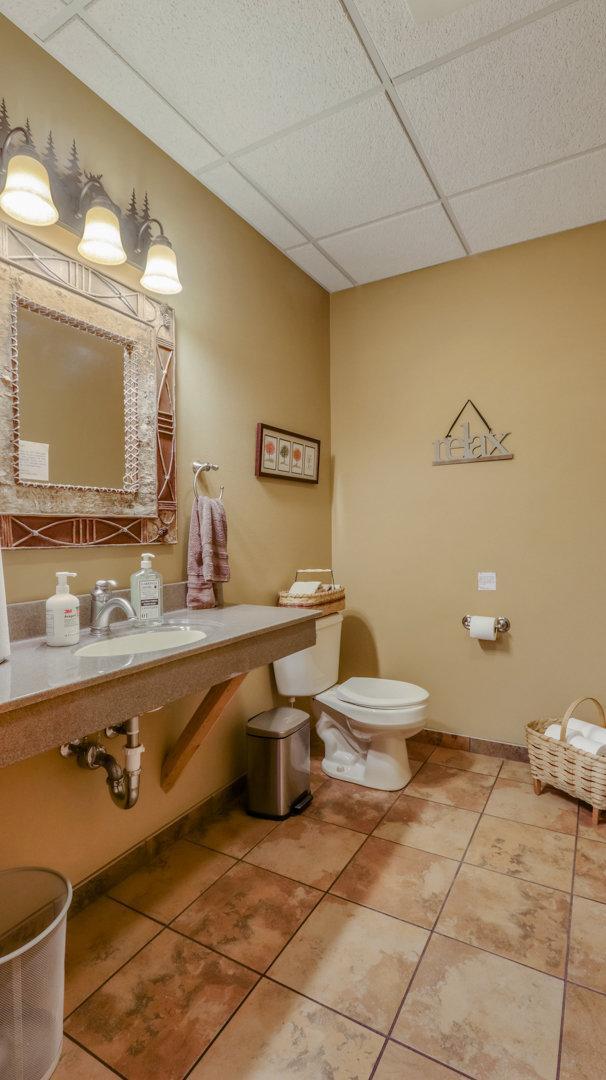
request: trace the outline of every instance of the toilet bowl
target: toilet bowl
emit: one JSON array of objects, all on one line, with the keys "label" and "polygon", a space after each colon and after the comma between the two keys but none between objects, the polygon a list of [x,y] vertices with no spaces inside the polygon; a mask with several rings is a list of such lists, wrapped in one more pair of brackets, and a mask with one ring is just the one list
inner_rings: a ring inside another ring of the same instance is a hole
[{"label": "toilet bowl", "polygon": [[326,746],[322,770],[331,777],[382,790],[399,790],[411,779],[406,740],[422,730],[427,712],[428,692],[414,684],[392,680],[369,678],[352,678],[315,696],[313,700],[314,712],[317,718],[317,731]]},{"label": "toilet bowl", "polygon": [[314,713],[317,719],[317,732],[324,742],[323,772],[331,777],[382,790],[399,790],[412,778],[405,741],[424,727],[429,693],[416,685],[395,680],[356,677],[338,684],[338,675],[342,614],[336,613],[316,620],[316,645],[273,662],[278,692],[292,699],[302,696],[311,696]]}]

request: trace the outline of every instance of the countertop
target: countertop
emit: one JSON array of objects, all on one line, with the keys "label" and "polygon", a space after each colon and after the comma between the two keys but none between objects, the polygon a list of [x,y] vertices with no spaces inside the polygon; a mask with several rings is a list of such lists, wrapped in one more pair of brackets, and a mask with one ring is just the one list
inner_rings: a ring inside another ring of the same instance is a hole
[{"label": "countertop", "polygon": [[[13,643],[10,660],[0,665],[0,765],[4,765],[97,730],[211,686],[237,672],[248,671],[315,643],[315,622],[319,611],[254,605],[236,605],[199,611],[182,609],[166,613],[164,625],[181,625],[203,630],[208,636],[201,641],[152,653],[92,658],[76,656],[77,650],[94,639],[86,629],[76,647],[49,648],[42,637]],[[121,630],[118,620],[112,633],[127,638],[132,627]]]}]

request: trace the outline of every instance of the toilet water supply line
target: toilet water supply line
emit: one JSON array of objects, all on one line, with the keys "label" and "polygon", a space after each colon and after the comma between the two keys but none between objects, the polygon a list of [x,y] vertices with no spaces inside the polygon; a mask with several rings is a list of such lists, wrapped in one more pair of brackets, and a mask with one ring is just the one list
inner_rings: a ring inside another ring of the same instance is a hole
[{"label": "toilet water supply line", "polygon": [[131,809],[137,803],[140,789],[141,755],[145,749],[139,739],[139,716],[128,719],[124,724],[106,728],[104,733],[110,738],[122,733],[127,737],[124,749],[125,764],[123,769],[114,757],[100,744],[86,739],[73,741],[60,747],[60,751],[63,757],[76,756],[78,767],[94,770],[102,767],[107,775],[107,786],[113,802],[122,809]]}]

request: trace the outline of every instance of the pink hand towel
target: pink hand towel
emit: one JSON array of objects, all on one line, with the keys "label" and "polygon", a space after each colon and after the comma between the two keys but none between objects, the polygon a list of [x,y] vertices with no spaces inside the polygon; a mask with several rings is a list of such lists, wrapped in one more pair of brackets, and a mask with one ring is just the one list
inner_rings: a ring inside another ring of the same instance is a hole
[{"label": "pink hand towel", "polygon": [[230,576],[227,548],[227,524],[225,510],[222,501],[199,495],[194,501],[191,515],[187,565],[188,578],[187,607],[192,609],[209,608],[217,605],[212,582],[227,582]]}]

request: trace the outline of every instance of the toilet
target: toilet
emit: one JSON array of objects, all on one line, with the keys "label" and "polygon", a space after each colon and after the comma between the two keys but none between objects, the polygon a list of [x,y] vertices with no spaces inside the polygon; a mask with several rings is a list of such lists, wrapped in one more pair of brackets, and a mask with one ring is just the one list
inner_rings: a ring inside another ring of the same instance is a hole
[{"label": "toilet", "polygon": [[290,698],[312,696],[318,734],[324,742],[323,772],[330,777],[381,790],[399,790],[411,779],[406,739],[422,731],[427,713],[428,691],[411,683],[387,679],[355,677],[338,684],[339,655],[343,615],[339,612],[316,620],[316,645],[273,662],[278,692]]}]

